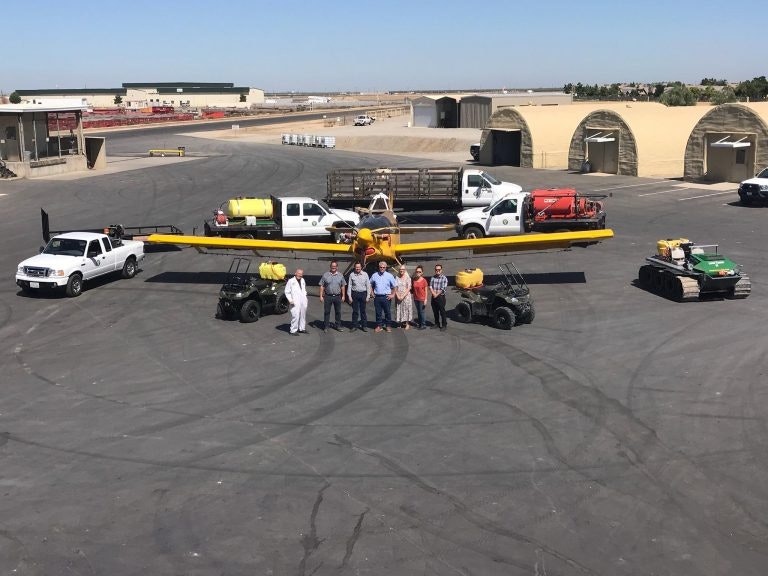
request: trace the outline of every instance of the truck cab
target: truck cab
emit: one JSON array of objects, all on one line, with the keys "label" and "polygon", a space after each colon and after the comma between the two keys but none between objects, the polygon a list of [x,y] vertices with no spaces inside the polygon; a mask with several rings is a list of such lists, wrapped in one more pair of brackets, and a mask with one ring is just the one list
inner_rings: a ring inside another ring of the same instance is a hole
[{"label": "truck cab", "polygon": [[507,236],[520,234],[527,231],[525,225],[526,203],[530,201],[528,194],[519,191],[506,194],[488,206],[467,209],[457,214],[457,232],[464,238],[481,238],[487,236]]},{"label": "truck cab", "polygon": [[462,173],[461,204],[466,208],[480,206],[488,206],[497,199],[510,193],[514,194],[522,192],[522,187],[516,184],[507,182],[500,181],[492,175],[484,171],[475,169],[464,169]]},{"label": "truck cab", "polygon": [[357,213],[347,210],[332,210],[324,201],[306,197],[279,198],[282,234],[285,237],[324,236],[329,234],[326,228],[342,223],[347,223],[351,229],[359,222],[360,217]]}]

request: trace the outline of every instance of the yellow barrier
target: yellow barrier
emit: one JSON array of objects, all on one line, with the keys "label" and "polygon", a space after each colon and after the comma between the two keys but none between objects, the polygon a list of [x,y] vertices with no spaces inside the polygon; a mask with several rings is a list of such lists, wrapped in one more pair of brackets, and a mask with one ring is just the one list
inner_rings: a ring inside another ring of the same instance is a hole
[{"label": "yellow barrier", "polygon": [[166,156],[175,155],[181,157],[185,156],[185,147],[180,147],[176,149],[150,149],[148,152],[150,157],[155,156]]}]

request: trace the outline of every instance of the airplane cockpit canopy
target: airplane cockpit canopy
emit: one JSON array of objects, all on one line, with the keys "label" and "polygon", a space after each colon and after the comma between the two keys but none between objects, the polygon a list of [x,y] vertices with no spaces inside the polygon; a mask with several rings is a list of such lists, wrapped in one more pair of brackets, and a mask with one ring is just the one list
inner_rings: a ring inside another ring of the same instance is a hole
[{"label": "airplane cockpit canopy", "polygon": [[372,230],[384,228],[390,228],[394,225],[386,216],[378,214],[380,215],[369,215],[362,217],[357,227],[358,229],[365,228]]}]

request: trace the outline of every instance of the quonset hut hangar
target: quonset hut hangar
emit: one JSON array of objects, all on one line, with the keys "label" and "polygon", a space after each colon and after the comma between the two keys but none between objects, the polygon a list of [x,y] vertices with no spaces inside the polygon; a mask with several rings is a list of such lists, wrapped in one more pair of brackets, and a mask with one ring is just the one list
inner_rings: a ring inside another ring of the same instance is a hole
[{"label": "quonset hut hangar", "polygon": [[680,178],[714,181],[741,181],[768,165],[768,103],[728,104],[716,106],[667,107],[657,103],[627,102],[591,102],[571,106],[506,108],[498,110],[488,119],[481,136],[480,163],[582,171],[587,160],[589,171],[635,176]]}]

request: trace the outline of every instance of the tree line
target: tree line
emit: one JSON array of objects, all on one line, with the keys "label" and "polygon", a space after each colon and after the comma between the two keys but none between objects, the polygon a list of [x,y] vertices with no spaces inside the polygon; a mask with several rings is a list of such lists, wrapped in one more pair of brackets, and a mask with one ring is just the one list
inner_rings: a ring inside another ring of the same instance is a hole
[{"label": "tree line", "polygon": [[644,85],[633,82],[622,87],[619,83],[600,86],[596,84],[568,83],[564,85],[563,91],[568,94],[573,94],[575,99],[594,100],[653,100],[669,106],[694,105],[698,102],[708,102],[717,105],[729,102],[748,101],[765,101],[768,97],[768,81],[764,75],[740,83],[733,88],[725,79],[703,78],[699,86],[689,86],[679,81],[652,83]]}]

